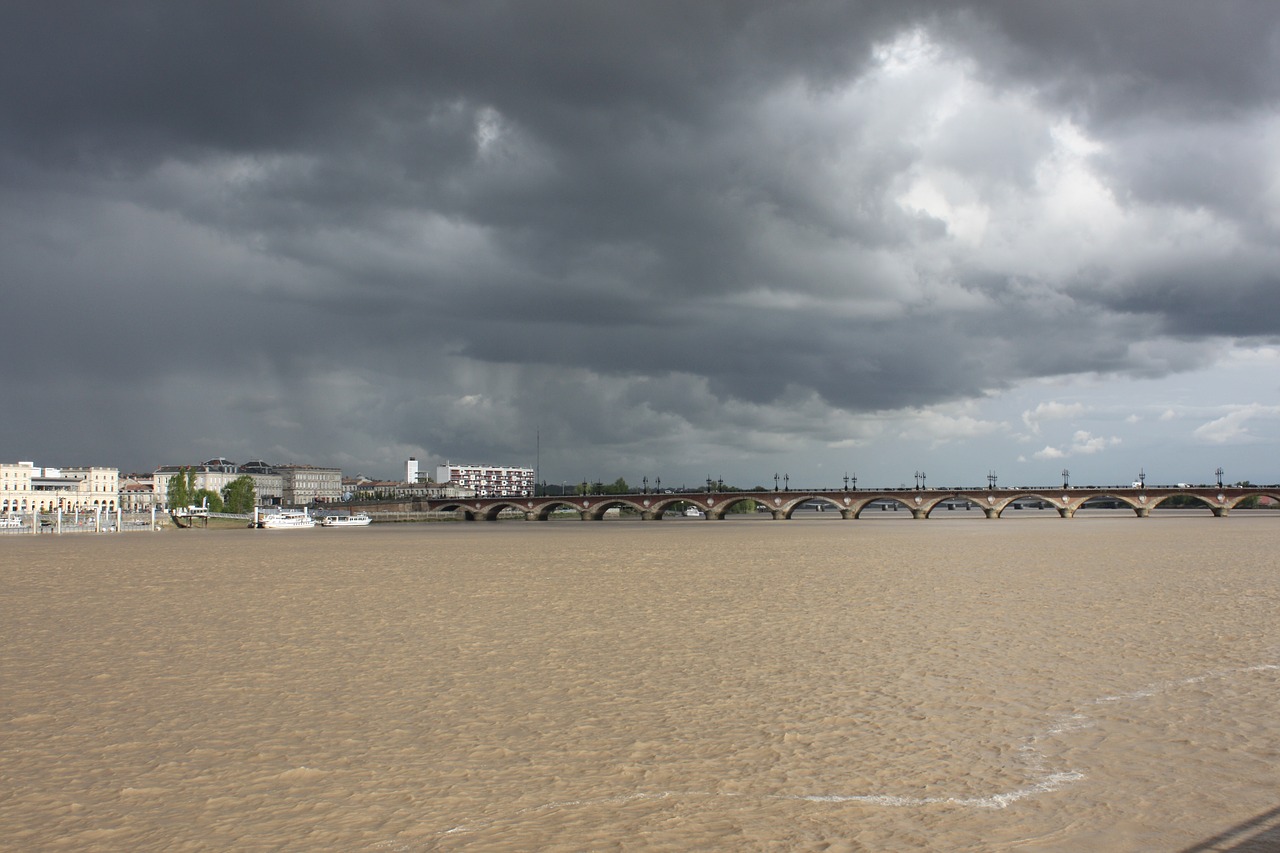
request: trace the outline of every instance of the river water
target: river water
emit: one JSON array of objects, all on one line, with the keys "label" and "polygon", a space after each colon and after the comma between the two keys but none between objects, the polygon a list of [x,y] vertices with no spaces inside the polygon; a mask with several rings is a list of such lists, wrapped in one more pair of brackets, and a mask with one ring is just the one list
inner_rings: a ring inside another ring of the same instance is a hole
[{"label": "river water", "polygon": [[1280,516],[1239,512],[1226,520],[1204,515],[983,518],[974,512],[923,521],[829,518],[384,525],[352,530],[206,531],[3,538],[0,554],[0,848],[31,850],[887,850],[1152,851],[1277,849],[1280,823]]}]

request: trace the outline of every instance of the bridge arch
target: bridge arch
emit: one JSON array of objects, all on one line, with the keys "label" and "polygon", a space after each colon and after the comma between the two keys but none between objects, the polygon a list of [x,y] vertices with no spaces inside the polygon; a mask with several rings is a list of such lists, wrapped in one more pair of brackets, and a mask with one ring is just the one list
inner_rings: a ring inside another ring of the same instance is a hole
[{"label": "bridge arch", "polygon": [[1222,502],[1216,503],[1210,498],[1192,491],[1188,490],[1152,497],[1150,504],[1152,509],[1174,502],[1181,508],[1203,508],[1208,510],[1214,515],[1221,515]]},{"label": "bridge arch", "polygon": [[993,492],[984,496],[956,495],[960,498],[966,498],[983,510],[989,518],[1000,518],[1010,508],[1021,501],[1034,501],[1052,508],[1058,512],[1059,516],[1066,517],[1071,513],[1069,496],[1044,490],[1023,490],[996,496]]},{"label": "bridge arch", "polygon": [[1071,509],[1071,514],[1073,515],[1083,509],[1088,509],[1092,503],[1094,509],[1101,508],[1096,504],[1107,502],[1118,503],[1128,507],[1141,517],[1147,514],[1150,508],[1146,495],[1139,495],[1139,499],[1132,499],[1116,490],[1114,492],[1108,491],[1091,494],[1079,500]]},{"label": "bridge arch", "polygon": [[576,513],[581,517],[581,507],[574,503],[574,500],[567,497],[549,499],[545,498],[534,502],[531,518],[541,521],[548,521],[557,511],[564,510]]},{"label": "bridge arch", "polygon": [[[906,494],[893,494],[881,492],[854,502],[850,509],[851,518],[860,519],[866,511],[897,511],[899,507],[907,510],[914,515],[917,507]],[[878,507],[878,510],[872,510],[872,507]]]},{"label": "bridge arch", "polygon": [[851,517],[853,500],[847,496],[836,496],[818,493],[797,496],[788,501],[782,501],[776,506],[770,506],[766,500],[763,505],[774,514],[775,519],[782,519],[789,520],[794,518],[796,512],[809,504],[818,504],[825,513],[825,508],[829,507],[839,513],[840,517],[846,519]]}]

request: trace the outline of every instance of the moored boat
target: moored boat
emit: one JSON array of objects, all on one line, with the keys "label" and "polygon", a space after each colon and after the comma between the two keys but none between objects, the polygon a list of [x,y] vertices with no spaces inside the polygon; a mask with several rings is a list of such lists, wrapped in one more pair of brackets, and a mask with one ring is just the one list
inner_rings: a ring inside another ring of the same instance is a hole
[{"label": "moored boat", "polygon": [[311,518],[305,509],[301,510],[283,509],[273,513],[259,516],[258,527],[262,529],[289,529],[314,527],[316,523],[315,519]]},{"label": "moored boat", "polygon": [[336,515],[325,516],[321,521],[321,527],[361,527],[371,525],[371,517],[364,513],[357,513],[359,514],[340,516]]}]

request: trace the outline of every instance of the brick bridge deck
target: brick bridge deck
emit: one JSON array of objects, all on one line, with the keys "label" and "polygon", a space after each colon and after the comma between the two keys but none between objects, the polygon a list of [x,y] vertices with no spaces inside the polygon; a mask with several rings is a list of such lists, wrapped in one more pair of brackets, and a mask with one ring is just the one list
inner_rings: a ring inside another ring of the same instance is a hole
[{"label": "brick bridge deck", "polygon": [[749,499],[775,519],[790,519],[801,505],[816,501],[839,512],[844,519],[856,519],[875,502],[891,502],[905,507],[918,519],[927,519],[934,510],[949,503],[965,502],[978,507],[990,518],[997,518],[1016,501],[1035,501],[1056,509],[1061,517],[1070,518],[1091,499],[1104,499],[1131,508],[1138,517],[1147,517],[1152,509],[1174,497],[1190,498],[1192,506],[1203,507],[1219,518],[1227,516],[1231,509],[1252,496],[1280,501],[1280,486],[1261,487],[1037,488],[999,489],[928,489],[706,492],[521,497],[509,496],[462,499],[423,499],[396,503],[399,507],[420,511],[458,511],[466,520],[496,520],[501,514],[522,513],[529,520],[548,520],[553,512],[566,510],[578,513],[582,520],[600,520],[613,508],[632,511],[647,520],[660,520],[664,514],[693,505],[709,520],[723,519],[732,505]]}]

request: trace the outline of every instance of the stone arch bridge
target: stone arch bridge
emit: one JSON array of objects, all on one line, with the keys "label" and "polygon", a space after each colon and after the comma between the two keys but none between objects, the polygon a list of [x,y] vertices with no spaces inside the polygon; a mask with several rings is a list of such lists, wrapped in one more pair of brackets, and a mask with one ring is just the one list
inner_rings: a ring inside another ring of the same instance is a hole
[{"label": "stone arch bridge", "polygon": [[611,508],[635,513],[645,520],[657,520],[693,506],[708,520],[724,519],[730,507],[742,501],[754,501],[757,511],[770,513],[777,520],[791,519],[799,507],[812,502],[839,512],[843,519],[856,519],[871,506],[901,505],[917,519],[925,519],[942,506],[975,505],[989,518],[997,518],[1017,501],[1033,501],[1056,510],[1062,518],[1070,518],[1089,501],[1104,501],[1132,509],[1137,517],[1147,517],[1151,510],[1174,498],[1188,499],[1178,504],[1203,508],[1220,518],[1249,498],[1269,498],[1280,503],[1280,487],[1156,487],[969,489],[926,489],[711,492],[656,493],[525,497],[507,496],[464,499],[420,499],[412,501],[412,510],[455,511],[467,520],[492,520],[519,513],[529,520],[548,520],[553,513],[576,512],[582,520],[602,520]]}]

